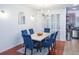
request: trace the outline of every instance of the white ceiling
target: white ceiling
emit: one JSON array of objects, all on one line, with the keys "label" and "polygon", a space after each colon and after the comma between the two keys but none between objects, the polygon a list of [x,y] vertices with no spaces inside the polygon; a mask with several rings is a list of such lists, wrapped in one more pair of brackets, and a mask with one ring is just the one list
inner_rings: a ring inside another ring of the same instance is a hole
[{"label": "white ceiling", "polygon": [[28,6],[35,9],[62,9],[68,7],[72,7],[74,5],[72,4],[30,4],[26,5]]}]

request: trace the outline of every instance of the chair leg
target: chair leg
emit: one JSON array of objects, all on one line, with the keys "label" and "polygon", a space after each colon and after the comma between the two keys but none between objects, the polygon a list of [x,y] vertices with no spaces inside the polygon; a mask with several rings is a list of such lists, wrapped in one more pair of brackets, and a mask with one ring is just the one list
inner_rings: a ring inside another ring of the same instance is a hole
[{"label": "chair leg", "polygon": [[26,55],[26,46],[25,48],[24,55]]},{"label": "chair leg", "polygon": [[50,55],[50,48],[48,48],[49,53]]},{"label": "chair leg", "polygon": [[40,51],[41,53],[41,49],[40,47]]},{"label": "chair leg", "polygon": [[51,51],[53,47],[52,46],[51,44]]},{"label": "chair leg", "polygon": [[33,49],[31,49],[31,55],[33,55]]},{"label": "chair leg", "polygon": [[55,41],[53,48],[53,54],[54,54],[56,43]]},{"label": "chair leg", "polygon": [[41,50],[41,42],[39,42],[39,47],[41,53],[42,48]]},{"label": "chair leg", "polygon": [[38,48],[37,51],[38,53]]},{"label": "chair leg", "polygon": [[50,49],[51,48],[48,48],[48,52]]},{"label": "chair leg", "polygon": [[56,46],[56,41],[54,44],[54,50]]},{"label": "chair leg", "polygon": [[23,42],[23,48],[25,46]]}]

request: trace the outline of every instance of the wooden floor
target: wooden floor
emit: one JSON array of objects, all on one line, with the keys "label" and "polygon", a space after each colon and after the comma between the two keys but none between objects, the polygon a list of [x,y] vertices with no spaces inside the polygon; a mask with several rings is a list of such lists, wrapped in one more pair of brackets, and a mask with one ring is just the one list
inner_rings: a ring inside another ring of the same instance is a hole
[{"label": "wooden floor", "polygon": [[24,44],[21,44],[17,46],[8,50],[1,53],[0,54],[1,55],[20,55],[22,54],[16,51],[24,46],[22,45]]},{"label": "wooden floor", "polygon": [[62,54],[67,55],[79,55],[79,40],[75,39],[70,40],[72,41],[66,41],[64,51],[64,53]]},{"label": "wooden floor", "polygon": [[[64,47],[65,43],[64,41],[57,41],[56,44],[54,52],[53,51],[52,49],[48,55],[62,55],[64,51]],[[20,53],[16,51],[24,46],[23,45],[23,44],[20,45],[15,47],[1,53],[0,54],[1,55],[23,55]]]},{"label": "wooden floor", "polygon": [[[64,55],[62,54],[67,55],[79,55],[79,40],[73,39],[74,40],[63,42],[65,41],[58,41],[56,42],[55,51],[54,52],[51,50],[49,55]],[[20,53],[16,51],[24,46],[22,44],[20,45],[8,50],[1,53],[0,54],[1,55],[23,55]]]}]

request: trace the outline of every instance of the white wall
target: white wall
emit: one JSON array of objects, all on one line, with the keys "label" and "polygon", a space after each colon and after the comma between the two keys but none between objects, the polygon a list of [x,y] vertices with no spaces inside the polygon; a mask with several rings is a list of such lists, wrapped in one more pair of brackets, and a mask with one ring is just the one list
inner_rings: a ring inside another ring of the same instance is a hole
[{"label": "white wall", "polygon": [[60,40],[66,40],[66,9],[62,9],[61,11],[60,9],[61,14],[60,19]]},{"label": "white wall", "polygon": [[[0,5],[0,10],[4,10],[6,13],[7,11],[8,17],[4,19],[0,18],[0,52],[2,52],[17,45],[22,43],[23,41],[22,37],[21,36],[21,30],[23,29],[34,28],[35,29],[34,25],[35,26],[36,25],[35,22],[36,22],[34,18],[34,20],[31,20],[30,17],[31,15],[35,16],[37,12],[35,12],[37,11],[33,9],[26,6],[20,5]],[[26,24],[24,25],[18,25],[18,16],[19,12],[24,12],[25,14],[26,20]]]},{"label": "white wall", "polygon": [[42,27],[43,22],[43,18],[40,11],[37,10],[36,18],[35,23],[37,25],[33,26],[35,27],[35,30],[36,32],[43,31],[43,25]]}]

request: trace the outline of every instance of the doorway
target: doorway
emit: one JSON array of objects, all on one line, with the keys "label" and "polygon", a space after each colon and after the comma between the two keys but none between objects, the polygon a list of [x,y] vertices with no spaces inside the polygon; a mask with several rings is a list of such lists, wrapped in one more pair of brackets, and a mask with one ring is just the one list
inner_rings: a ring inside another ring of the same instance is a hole
[{"label": "doorway", "polygon": [[72,31],[74,27],[75,23],[75,13],[67,13],[66,18],[66,40],[71,40],[72,38]]}]

